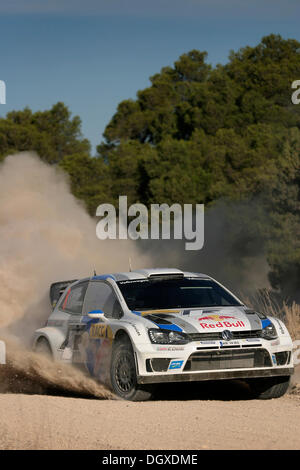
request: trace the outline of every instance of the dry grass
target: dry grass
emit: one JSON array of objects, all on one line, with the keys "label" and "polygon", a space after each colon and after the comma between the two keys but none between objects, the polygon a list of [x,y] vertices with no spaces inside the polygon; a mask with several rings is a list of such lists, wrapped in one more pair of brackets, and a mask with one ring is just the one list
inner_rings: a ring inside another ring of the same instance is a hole
[{"label": "dry grass", "polygon": [[292,305],[285,302],[280,302],[274,298],[268,290],[263,290],[256,294],[250,298],[248,297],[245,302],[248,305],[264,314],[273,316],[279,318],[284,322],[288,329],[293,340],[300,339],[300,305],[292,301]]},{"label": "dry grass", "polygon": [[[273,294],[271,295],[270,291],[265,290],[258,293],[254,296],[245,300],[246,305],[266,315],[271,315],[280,319],[284,322],[291,336],[293,341],[300,340],[300,305],[294,302],[290,304],[286,302],[280,302],[275,299]],[[300,384],[294,379],[288,393],[300,399]]]},{"label": "dry grass", "polygon": [[300,339],[300,305],[299,305],[294,302],[293,302],[291,306],[284,304],[283,307],[284,317],[285,323],[291,335],[293,340],[298,339]]}]

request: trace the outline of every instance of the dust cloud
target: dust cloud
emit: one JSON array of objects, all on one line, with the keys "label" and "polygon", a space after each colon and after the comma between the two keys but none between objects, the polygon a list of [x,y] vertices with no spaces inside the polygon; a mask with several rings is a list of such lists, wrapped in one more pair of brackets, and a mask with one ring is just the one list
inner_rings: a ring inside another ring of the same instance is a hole
[{"label": "dust cloud", "polygon": [[37,354],[26,349],[13,338],[5,337],[6,345],[8,353],[7,364],[0,367],[0,393],[52,394],[50,395],[72,396],[89,398],[93,397],[101,399],[115,399],[114,395],[104,386],[94,380],[82,371],[69,365],[52,361],[46,357]]},{"label": "dust cloud", "polygon": [[[71,193],[66,175],[57,168],[44,163],[34,153],[22,153],[6,157],[0,168],[0,339],[11,338],[8,342],[8,358],[10,369],[10,391],[12,387],[11,380],[16,370],[19,378],[29,373],[37,384],[39,375],[43,384],[50,380],[51,372],[55,380],[62,388],[66,386],[63,377],[55,372],[57,366],[47,366],[47,376],[45,380],[45,369],[40,361],[45,360],[25,351],[30,349],[32,335],[35,329],[44,325],[50,312],[49,287],[52,282],[89,276],[93,274],[94,268],[99,273],[128,270],[128,256],[134,257],[140,268],[150,263],[149,258],[137,253],[137,249],[133,241],[127,240],[118,241],[114,240],[100,241],[95,235],[96,222],[87,213],[84,207]],[[84,375],[76,378],[76,387],[83,387]]]},{"label": "dust cloud", "polygon": [[185,251],[185,240],[143,240],[139,246],[142,253],[150,255],[154,265],[162,265],[176,267],[186,271],[205,273],[222,283],[243,299],[250,297],[261,289],[270,289],[268,274],[270,269],[266,257],[263,239],[253,222],[265,217],[260,200],[237,202],[218,200],[215,205],[205,210],[204,235],[204,244],[203,249],[196,251]]}]

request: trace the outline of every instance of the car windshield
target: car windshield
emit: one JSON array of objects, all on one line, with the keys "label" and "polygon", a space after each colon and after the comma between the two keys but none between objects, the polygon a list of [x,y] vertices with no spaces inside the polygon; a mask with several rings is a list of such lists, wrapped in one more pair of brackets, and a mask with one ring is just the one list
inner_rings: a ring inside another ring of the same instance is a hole
[{"label": "car windshield", "polygon": [[147,279],[119,281],[118,285],[127,304],[129,310],[149,310],[178,308],[183,309],[222,306],[238,306],[242,304],[223,288],[212,280],[195,278],[185,278],[177,279]]}]

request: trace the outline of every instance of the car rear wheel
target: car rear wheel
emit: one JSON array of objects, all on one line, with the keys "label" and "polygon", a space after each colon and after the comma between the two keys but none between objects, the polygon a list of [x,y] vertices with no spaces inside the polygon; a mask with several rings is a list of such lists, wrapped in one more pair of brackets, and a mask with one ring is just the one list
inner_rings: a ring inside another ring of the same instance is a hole
[{"label": "car rear wheel", "polygon": [[134,356],[131,344],[129,340],[123,339],[116,343],[113,349],[111,365],[111,385],[115,394],[124,399],[134,401],[142,401],[149,400],[152,395],[152,389],[149,385],[148,387],[140,386],[137,382],[136,369]]},{"label": "car rear wheel", "polygon": [[262,399],[267,399],[278,398],[284,395],[287,391],[289,387],[290,381],[290,376],[283,376],[281,377],[275,377],[256,379],[251,380],[249,383],[251,390],[255,398]]},{"label": "car rear wheel", "polygon": [[50,359],[52,359],[53,358],[51,348],[47,339],[43,338],[42,338],[38,340],[38,341],[35,348],[35,352],[44,356]]}]

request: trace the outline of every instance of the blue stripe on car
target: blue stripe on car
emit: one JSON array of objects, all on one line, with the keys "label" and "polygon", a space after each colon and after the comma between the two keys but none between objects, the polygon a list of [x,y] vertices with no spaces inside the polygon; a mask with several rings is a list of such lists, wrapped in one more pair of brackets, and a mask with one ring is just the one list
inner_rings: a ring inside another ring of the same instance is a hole
[{"label": "blue stripe on car", "polygon": [[262,321],[261,319],[262,327],[263,329],[270,325],[271,325],[271,321],[268,319],[263,319]]},{"label": "blue stripe on car", "polygon": [[139,316],[141,316],[141,312],[137,311],[133,311],[133,309],[131,312],[136,315]]},{"label": "blue stripe on car", "polygon": [[155,323],[159,328],[169,330],[175,331],[182,332],[182,329],[176,325],[175,324],[171,324],[167,325],[168,324],[163,324]]},{"label": "blue stripe on car", "polygon": [[[178,326],[172,323],[167,322],[164,324],[159,323],[159,316],[158,318],[158,322],[153,320],[154,315],[145,315],[144,318],[150,321],[160,328],[174,331],[182,332],[184,330]],[[141,312],[132,310],[131,312],[136,315],[139,316],[141,316]],[[148,317],[150,316],[151,318]]]}]

